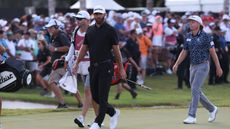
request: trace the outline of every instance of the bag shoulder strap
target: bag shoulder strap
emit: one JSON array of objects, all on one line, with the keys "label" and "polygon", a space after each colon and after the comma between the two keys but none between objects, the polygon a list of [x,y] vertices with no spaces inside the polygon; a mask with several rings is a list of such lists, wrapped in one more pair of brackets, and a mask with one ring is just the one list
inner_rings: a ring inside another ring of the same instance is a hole
[{"label": "bag shoulder strap", "polygon": [[77,33],[80,28],[81,27],[76,27],[73,32],[72,35],[71,40],[72,44],[73,42],[74,48],[76,48],[75,45],[75,38]]}]

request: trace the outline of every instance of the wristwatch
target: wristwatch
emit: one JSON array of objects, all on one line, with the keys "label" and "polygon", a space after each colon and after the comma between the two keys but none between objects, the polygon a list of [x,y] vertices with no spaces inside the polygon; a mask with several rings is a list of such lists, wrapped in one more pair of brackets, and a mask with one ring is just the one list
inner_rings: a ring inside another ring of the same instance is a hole
[{"label": "wristwatch", "polygon": [[58,50],[58,48],[54,48],[54,51],[57,52]]}]

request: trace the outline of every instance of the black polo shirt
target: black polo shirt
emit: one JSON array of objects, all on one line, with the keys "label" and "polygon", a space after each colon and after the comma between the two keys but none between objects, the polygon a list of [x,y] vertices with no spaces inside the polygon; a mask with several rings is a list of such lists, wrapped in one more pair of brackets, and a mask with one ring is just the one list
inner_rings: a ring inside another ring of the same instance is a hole
[{"label": "black polo shirt", "polygon": [[139,61],[140,55],[139,46],[137,42],[138,41],[135,41],[130,38],[126,41],[128,42],[126,43],[125,47],[129,52],[132,58],[137,62]]},{"label": "black polo shirt", "polygon": [[[43,51],[41,50],[38,51],[37,60],[38,62],[43,64],[44,63],[46,62],[49,56],[51,56],[51,54],[48,48],[45,47]],[[53,64],[49,63],[45,66],[47,66],[51,67],[52,65]]]},{"label": "black polo shirt", "polygon": [[123,47],[119,50],[121,51],[122,59],[122,63],[126,63],[127,62],[130,57],[131,59],[131,56],[128,50],[124,47]]},{"label": "black polo shirt", "polygon": [[[69,47],[71,43],[69,38],[68,38],[67,34],[61,31],[59,31],[57,35],[57,36],[51,38],[51,42],[52,46],[56,47],[60,47],[67,46]],[[62,55],[66,54],[68,52],[55,52],[51,53],[51,60],[52,64],[55,59],[59,59]]]},{"label": "black polo shirt", "polygon": [[89,27],[86,33],[85,37],[84,44],[88,46],[90,55],[90,60],[92,63],[95,62],[101,62],[110,59],[112,60],[112,45],[118,45],[118,37],[115,29],[107,23],[105,22],[99,27],[97,27],[96,24],[93,25]]}]

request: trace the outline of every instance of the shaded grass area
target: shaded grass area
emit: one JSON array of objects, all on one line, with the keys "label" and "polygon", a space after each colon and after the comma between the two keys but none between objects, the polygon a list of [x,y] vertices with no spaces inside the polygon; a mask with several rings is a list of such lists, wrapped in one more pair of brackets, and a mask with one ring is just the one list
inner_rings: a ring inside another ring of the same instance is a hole
[{"label": "shaded grass area", "polygon": [[48,113],[63,112],[81,111],[81,109],[4,109],[4,110],[1,116],[11,116],[26,115],[33,114]]},{"label": "shaded grass area", "polygon": [[[110,91],[109,102],[114,105],[120,107],[131,107],[142,106],[146,107],[151,106],[180,106],[184,107],[187,106],[190,100],[190,90],[185,85],[183,90],[177,90],[176,87],[177,87],[176,76],[163,76],[159,76],[147,77],[144,84],[152,88],[152,91],[148,91],[138,87],[138,95],[136,99],[132,99],[131,95],[126,91],[122,92],[119,100],[114,100],[116,90],[116,86],[112,86]],[[21,89],[20,91],[13,93],[0,93],[4,100],[19,100],[33,102],[38,102],[52,104],[57,104],[56,99],[52,98],[43,97],[38,94],[42,89],[37,87],[32,89]],[[210,100],[219,106],[230,106],[230,84],[224,84],[213,86],[209,86],[206,81],[203,87],[203,90]],[[64,95],[67,104],[73,106],[77,106],[76,99],[71,95]],[[79,83],[79,88],[81,93],[83,93],[83,87],[81,83]],[[80,95],[83,97],[83,94]]]}]

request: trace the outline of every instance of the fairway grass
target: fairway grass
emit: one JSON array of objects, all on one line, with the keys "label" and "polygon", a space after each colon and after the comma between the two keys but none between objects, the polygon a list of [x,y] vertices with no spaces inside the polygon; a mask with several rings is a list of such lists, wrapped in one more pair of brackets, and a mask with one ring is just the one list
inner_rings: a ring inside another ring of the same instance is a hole
[{"label": "fairway grass", "polygon": [[[140,107],[163,106],[170,106],[187,107],[190,101],[191,97],[190,89],[188,89],[185,85],[183,90],[177,90],[176,87],[177,87],[176,76],[168,76],[166,75],[162,76],[155,76],[146,78],[145,85],[146,85],[152,88],[152,91],[148,91],[141,88],[137,88],[138,95],[136,99],[132,99],[130,93],[124,90],[121,95],[119,100],[113,100],[116,93],[116,86],[112,86],[110,91],[109,100],[110,103],[118,107]],[[57,104],[56,98],[49,98],[40,96],[39,93],[42,89],[38,87],[34,89],[21,89],[20,91],[13,93],[0,93],[4,100],[19,100],[24,101],[44,103],[51,104]],[[213,86],[207,85],[207,80],[202,88],[204,92],[211,101],[218,106],[230,107],[230,84],[225,84]],[[75,98],[70,95],[64,95],[65,100],[67,104],[73,106],[77,107],[77,103]],[[83,87],[80,82],[78,87],[81,93],[83,93]],[[83,94],[80,95],[83,96]]]},{"label": "fairway grass", "polygon": [[[189,125],[184,125],[182,122],[186,116],[187,112],[187,108],[169,108],[165,109],[155,108],[122,108],[118,126],[117,129],[229,129],[230,125],[229,121],[230,117],[230,108],[226,107],[224,108],[219,108],[219,113],[218,113],[216,121],[212,123],[208,123],[207,118],[208,120],[208,112],[203,108],[199,108],[197,114],[197,124]],[[19,115],[2,116],[0,121],[4,129],[77,129],[78,127],[74,124],[73,120],[76,116],[80,114],[80,111],[68,111],[70,110],[62,111],[51,111],[45,110],[48,112],[34,112],[31,114],[27,113]],[[87,124],[93,121],[94,115],[93,111],[90,110],[86,118],[86,124]],[[109,129],[109,118],[107,115],[104,122],[105,126],[101,129]]]}]

